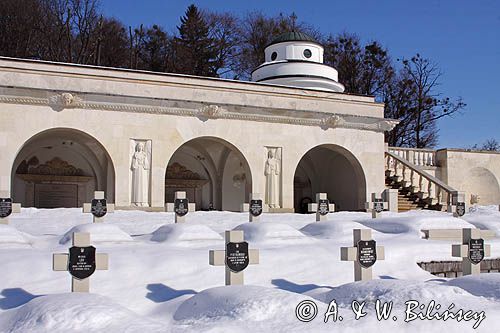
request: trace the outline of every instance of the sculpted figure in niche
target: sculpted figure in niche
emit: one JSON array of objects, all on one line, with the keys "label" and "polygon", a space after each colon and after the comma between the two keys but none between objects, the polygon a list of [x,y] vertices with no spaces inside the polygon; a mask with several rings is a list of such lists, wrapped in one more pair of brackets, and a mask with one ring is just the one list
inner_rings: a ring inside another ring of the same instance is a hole
[{"label": "sculpted figure in niche", "polygon": [[149,177],[150,163],[148,157],[148,155],[145,150],[145,144],[141,142],[136,144],[135,151],[132,157],[132,162],[131,166],[132,174],[132,204],[136,206],[149,206]]},{"label": "sculpted figure in niche", "polygon": [[280,164],[280,160],[275,156],[276,154],[274,149],[270,149],[268,152],[268,157],[266,161],[265,167],[266,185],[266,202],[270,208],[280,208],[280,170],[281,172]]}]

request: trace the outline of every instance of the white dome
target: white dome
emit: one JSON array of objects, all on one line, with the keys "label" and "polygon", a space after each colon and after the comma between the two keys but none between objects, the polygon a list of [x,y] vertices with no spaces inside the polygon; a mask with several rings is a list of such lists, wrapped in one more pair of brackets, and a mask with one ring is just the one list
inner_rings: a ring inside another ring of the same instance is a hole
[{"label": "white dome", "polygon": [[252,81],[311,89],[339,92],[345,91],[343,85],[338,82],[338,72],[333,68],[323,64],[323,58],[324,50],[322,46],[312,38],[302,33],[291,32],[279,36],[265,48],[265,62],[252,72]]}]

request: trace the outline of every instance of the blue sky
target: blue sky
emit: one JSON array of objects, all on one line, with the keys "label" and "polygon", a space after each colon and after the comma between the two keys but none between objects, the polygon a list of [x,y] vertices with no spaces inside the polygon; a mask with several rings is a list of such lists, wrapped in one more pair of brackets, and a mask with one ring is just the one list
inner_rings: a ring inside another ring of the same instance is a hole
[{"label": "blue sky", "polygon": [[345,31],[357,33],[364,41],[377,40],[388,48],[393,58],[410,57],[417,52],[437,63],[444,73],[439,89],[448,97],[462,96],[467,105],[462,115],[440,122],[439,147],[453,147],[460,148],[483,142],[490,138],[500,139],[500,1],[464,1],[460,0],[450,1],[404,1],[359,1],[355,0],[343,1],[294,1],[290,0],[268,1],[234,1],[211,0],[203,1],[131,0],[101,0],[101,7],[107,15],[116,17],[128,25],[134,26],[143,23],[147,25],[157,23],[173,33],[188,4],[195,3],[198,7],[218,11],[227,11],[239,14],[257,10],[272,15],[281,13],[288,14],[295,12],[299,19],[317,27],[324,33],[335,33]]}]

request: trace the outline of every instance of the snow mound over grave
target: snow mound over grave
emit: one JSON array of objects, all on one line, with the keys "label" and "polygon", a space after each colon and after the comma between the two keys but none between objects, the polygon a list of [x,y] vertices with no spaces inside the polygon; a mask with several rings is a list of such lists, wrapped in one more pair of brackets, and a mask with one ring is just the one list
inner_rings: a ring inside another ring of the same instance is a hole
[{"label": "snow mound over grave", "polygon": [[240,230],[244,231],[244,237],[246,241],[255,242],[261,242],[284,243],[288,242],[301,243],[309,243],[314,241],[299,231],[289,225],[285,224],[270,222],[252,222],[242,224],[234,228],[234,230]]},{"label": "snow mound over grave", "polygon": [[161,326],[127,309],[105,297],[93,294],[79,293],[69,293],[67,294],[58,294],[38,297],[23,305],[0,316],[0,331],[5,332],[22,332],[26,333],[53,332],[132,332],[161,332]]},{"label": "snow mound over grave", "polygon": [[343,221],[337,220],[335,221],[330,221],[314,222],[307,225],[300,229],[301,232],[307,235],[314,237],[326,239],[334,239],[338,240],[348,238],[352,239],[353,229],[363,229],[367,227],[357,222],[349,221]]},{"label": "snow mound over grave", "polygon": [[477,228],[481,229],[485,229],[492,230],[498,235],[500,235],[500,223],[498,223],[498,219],[500,216],[499,207],[495,205],[488,206],[470,207],[471,212],[464,215],[462,218]]},{"label": "snow mound over grave", "polygon": [[418,302],[427,304],[433,300],[445,307],[453,303],[458,308],[470,308],[481,303],[480,307],[484,308],[486,304],[498,306],[496,303],[490,302],[485,299],[481,302],[473,295],[467,291],[461,288],[437,281],[429,281],[425,282],[408,280],[386,279],[381,280],[375,280],[345,284],[334,288],[330,291],[316,298],[324,302],[328,302],[335,299],[339,305],[349,306],[353,300],[366,301],[373,304],[378,299],[383,302],[393,301],[400,309],[407,300],[418,300]]},{"label": "snow mound over grave", "polygon": [[72,234],[75,232],[88,233],[92,234],[90,236],[91,244],[97,243],[112,242],[129,242],[133,241],[132,237],[117,226],[117,225],[102,223],[94,223],[90,224],[84,224],[78,225],[72,228],[67,232],[64,235],[59,242],[61,244],[66,244],[72,241]]},{"label": "snow mound over grave", "polygon": [[17,246],[32,246],[30,241],[29,236],[19,231],[13,227],[8,225],[0,224],[0,246],[3,247],[8,246],[6,247]]},{"label": "snow mound over grave", "polygon": [[160,242],[176,243],[193,242],[208,242],[219,241],[223,239],[220,235],[208,227],[203,225],[183,223],[181,224],[168,224],[162,226],[152,233],[151,241]]},{"label": "snow mound over grave", "polygon": [[232,286],[218,287],[205,290],[193,296],[181,304],[174,315],[174,320],[218,320],[223,319],[249,321],[262,321],[280,317],[286,314],[293,314],[295,310],[295,306],[302,301],[311,298],[301,295],[277,289],[246,285],[248,286]]},{"label": "snow mound over grave", "polygon": [[488,298],[494,299],[498,301],[500,300],[500,274],[490,273],[492,274],[483,274],[476,276],[471,275],[458,278],[448,281],[446,285],[452,286],[456,286],[463,289],[472,294],[476,296],[482,296]]},{"label": "snow mound over grave", "polygon": [[419,211],[412,211],[390,216],[377,218],[376,220],[370,219],[366,219],[362,220],[358,219],[354,220],[365,226],[373,229],[382,233],[391,234],[418,234],[420,237],[422,229],[446,229],[469,228],[473,228],[475,227],[463,219],[455,218],[450,214],[436,211]]}]

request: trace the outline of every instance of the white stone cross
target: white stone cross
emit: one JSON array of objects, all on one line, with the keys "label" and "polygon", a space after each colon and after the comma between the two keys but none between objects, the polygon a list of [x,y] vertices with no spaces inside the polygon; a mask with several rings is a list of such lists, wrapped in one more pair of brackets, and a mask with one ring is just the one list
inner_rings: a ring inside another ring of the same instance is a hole
[{"label": "white stone cross", "polygon": [[175,194],[175,198],[174,203],[167,203],[166,210],[168,212],[175,212],[175,223],[185,222],[186,215],[191,211],[195,211],[196,207],[195,203],[190,203],[186,196],[186,192],[182,191],[176,191]]},{"label": "white stone cross", "polygon": [[0,224],[8,224],[9,222],[9,217],[11,214],[20,213],[21,211],[21,204],[12,202],[12,198],[10,198],[9,193],[5,191],[6,192],[0,192]]},{"label": "white stone cross", "polygon": [[90,244],[90,233],[73,233],[72,242],[72,248],[70,248],[69,253],[59,253],[53,254],[53,271],[69,271],[72,276],[72,292],[89,292],[90,284],[90,277],[94,272],[96,270],[108,270],[108,254],[100,253],[95,253],[96,249]]},{"label": "white stone cross", "polygon": [[463,216],[466,212],[465,196],[465,192],[457,191],[451,193],[451,205],[448,205],[447,212],[453,214],[453,217],[458,217],[456,218]]},{"label": "white stone cross", "polygon": [[231,231],[225,231],[226,250],[209,250],[209,264],[215,266],[225,266],[225,285],[244,285],[244,277],[243,270],[250,264],[259,264],[259,250],[253,249],[248,249],[248,243],[244,241],[244,233],[240,230],[235,230]]},{"label": "white stone cross", "polygon": [[377,195],[376,193],[372,193],[370,202],[365,202],[365,207],[367,211],[371,211],[372,215],[372,218],[377,218],[379,217],[381,212],[388,209],[390,207],[389,206],[388,202],[384,202],[381,196],[382,195]]},{"label": "white stone cross", "polygon": [[383,246],[376,246],[376,242],[372,238],[371,229],[353,229],[353,247],[341,247],[341,261],[354,261],[354,275],[355,281],[366,281],[372,279],[372,267],[377,260],[385,260],[385,251]]},{"label": "white stone cross", "polygon": [[311,212],[315,212],[316,214],[316,221],[323,221],[327,220],[327,216],[329,212],[334,212],[335,208],[334,204],[329,203],[326,193],[317,193],[316,196],[316,203],[312,203],[308,204],[308,211]]},{"label": "white stone cross", "polygon": [[258,222],[260,219],[261,214],[268,211],[268,205],[264,205],[263,202],[262,195],[258,193],[251,193],[250,196],[250,203],[243,203],[241,206],[241,212],[248,212],[249,214],[249,222]]},{"label": "white stone cross", "polygon": [[[94,191],[94,198],[91,203],[83,203],[83,213],[91,213],[93,216],[93,223],[100,222],[104,222],[105,216],[108,213],[114,213],[114,209],[115,205],[112,203],[107,203],[104,197],[105,196],[104,191]],[[105,206],[102,204],[105,203]]]},{"label": "white stone cross", "polygon": [[479,229],[464,228],[462,231],[462,244],[456,244],[452,245],[452,256],[462,258],[462,269],[463,275],[476,275],[481,273],[480,264],[483,259],[491,255],[491,246],[488,244],[484,244],[484,240],[481,236],[481,230]]}]

